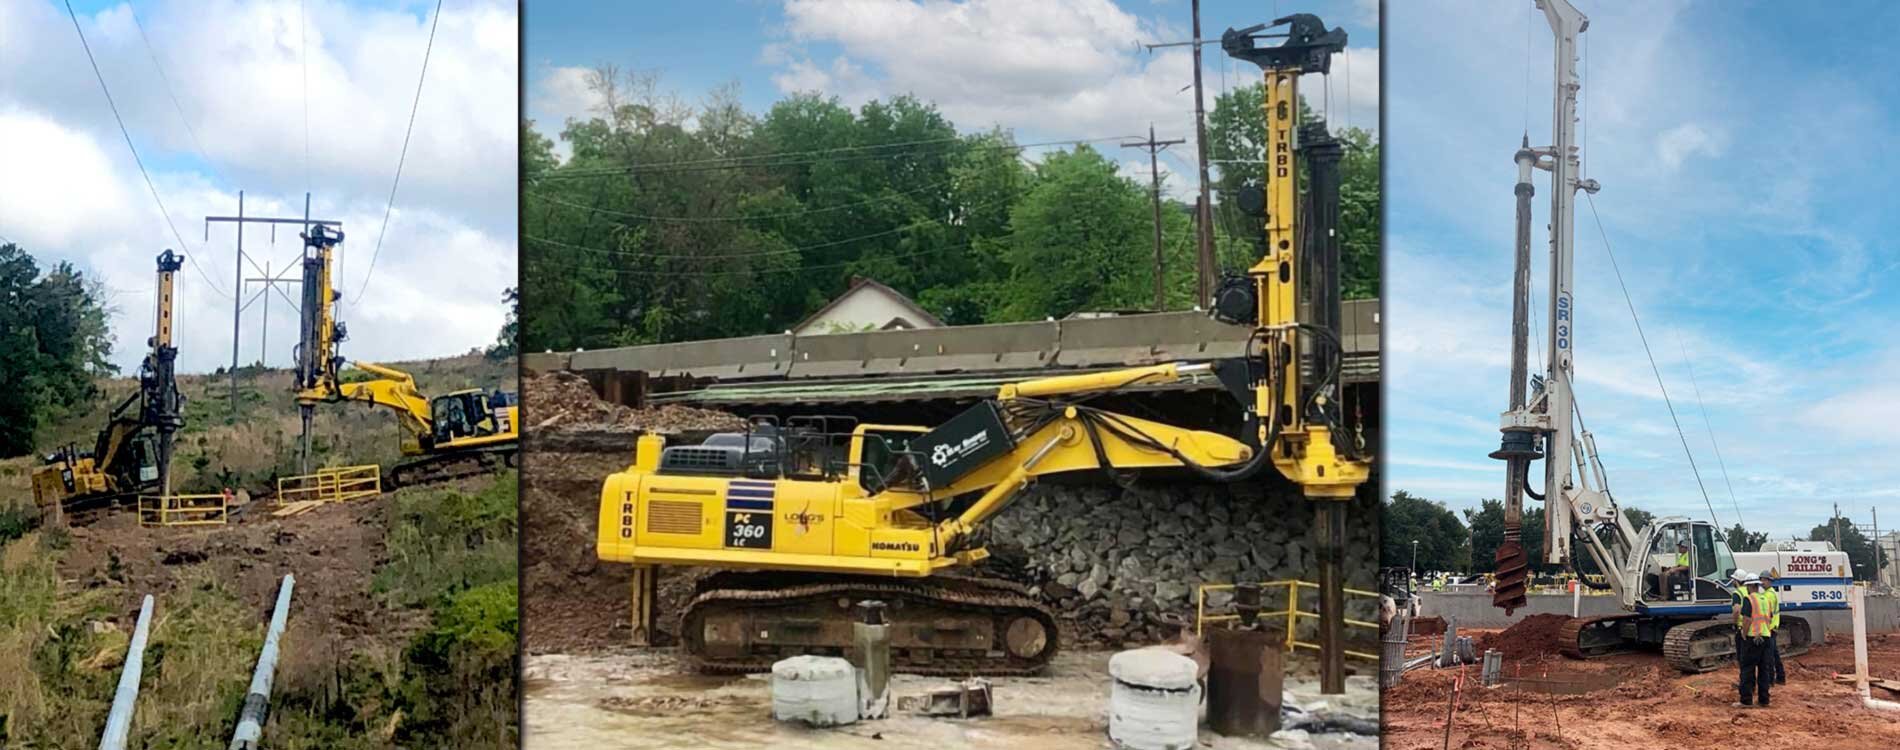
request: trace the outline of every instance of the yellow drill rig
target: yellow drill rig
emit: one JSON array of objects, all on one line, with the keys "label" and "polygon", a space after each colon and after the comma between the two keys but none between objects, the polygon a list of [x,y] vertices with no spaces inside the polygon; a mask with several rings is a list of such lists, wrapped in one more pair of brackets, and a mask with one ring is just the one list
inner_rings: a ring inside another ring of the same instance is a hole
[{"label": "yellow drill rig", "polygon": [[404,433],[400,448],[404,458],[391,472],[388,486],[395,487],[441,481],[513,467],[519,446],[518,408],[514,394],[467,389],[429,398],[420,392],[410,374],[384,365],[359,361],[348,363],[364,376],[343,370],[345,363],[336,346],[347,339],[347,328],[335,318],[336,291],[332,274],[335,246],[343,240],[342,233],[314,223],[304,237],[300,341],[296,352],[295,397],[301,411],[303,471],[308,471],[310,426],[315,406],[322,403],[359,402],[394,409]]},{"label": "yellow drill rig", "polygon": [[[1241,53],[1266,67],[1272,152],[1262,203],[1266,214],[1260,264],[1222,284],[1216,317],[1255,329],[1248,356],[1214,363],[1178,363],[1042,378],[1003,385],[995,395],[937,427],[855,424],[835,418],[754,419],[747,431],[717,434],[696,445],[669,446],[656,434],[638,438],[633,465],[606,478],[599,500],[597,554],[602,561],[632,564],[635,641],[649,638],[655,600],[654,565],[727,568],[705,579],[681,616],[682,646],[702,671],[759,672],[787,654],[844,652],[852,644],[851,607],[864,599],[886,602],[893,667],[913,674],[1031,674],[1046,665],[1059,648],[1057,617],[1018,584],[944,572],[970,566],[989,556],[978,531],[1039,477],[1068,472],[1173,469],[1220,481],[1248,481],[1270,463],[1319,504],[1322,611],[1336,628],[1344,619],[1338,552],[1344,529],[1342,504],[1369,475],[1357,445],[1344,445],[1335,391],[1340,359],[1337,257],[1338,144],[1323,132],[1297,134],[1332,151],[1307,160],[1296,145],[1298,73],[1317,71],[1344,45],[1344,32],[1299,15],[1287,46]],[[1238,438],[1123,415],[1088,405],[1089,399],[1138,385],[1174,383],[1209,372],[1239,398],[1248,426]],[[1296,161],[1318,167],[1308,175],[1316,199],[1300,214]],[[1343,687],[1342,637],[1334,639],[1325,671]],[[1251,45],[1253,29],[1228,35]]]},{"label": "yellow drill rig", "polygon": [[174,274],[182,267],[184,257],[168,249],[157,256],[157,270],[154,333],[139,371],[139,389],[112,409],[107,426],[99,432],[90,454],[69,443],[45,457],[45,464],[34,471],[32,481],[36,505],[43,511],[72,513],[102,508],[144,492],[170,493],[169,466],[175,432],[184,425],[181,412],[185,399],[176,386],[174,366],[177,351],[172,336]]}]

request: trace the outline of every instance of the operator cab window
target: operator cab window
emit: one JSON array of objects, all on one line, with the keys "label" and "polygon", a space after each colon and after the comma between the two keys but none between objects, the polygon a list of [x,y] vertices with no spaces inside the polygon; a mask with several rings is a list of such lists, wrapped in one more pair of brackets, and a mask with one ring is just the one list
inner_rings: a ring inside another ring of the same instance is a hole
[{"label": "operator cab window", "polygon": [[1691,566],[1695,577],[1707,577],[1716,573],[1717,561],[1711,527],[1698,525],[1693,528],[1693,540],[1691,546]]}]

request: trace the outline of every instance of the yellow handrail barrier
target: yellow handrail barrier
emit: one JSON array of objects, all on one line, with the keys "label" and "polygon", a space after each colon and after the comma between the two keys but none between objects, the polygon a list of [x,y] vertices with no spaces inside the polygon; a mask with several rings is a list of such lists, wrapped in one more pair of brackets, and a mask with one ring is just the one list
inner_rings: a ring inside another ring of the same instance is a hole
[{"label": "yellow handrail barrier", "polygon": [[381,495],[380,465],[371,465],[324,468],[311,474],[280,478],[277,483],[277,504],[282,505],[304,501],[339,502]]},{"label": "yellow handrail barrier", "polygon": [[[1288,606],[1283,610],[1260,611],[1259,618],[1285,617],[1285,649],[1290,652],[1298,648],[1320,650],[1319,644],[1296,640],[1296,627],[1299,617],[1318,619],[1319,613],[1299,610],[1299,589],[1304,588],[1319,589],[1318,583],[1294,579],[1285,579],[1260,584],[1263,591],[1285,586]],[[1232,590],[1236,584],[1199,584],[1196,589],[1196,636],[1202,636],[1206,622],[1238,621],[1239,614],[1208,614],[1207,609],[1207,594],[1211,591]],[[1376,630],[1380,627],[1377,623],[1347,618],[1344,622],[1348,626]],[[1380,655],[1346,649],[1345,655],[1377,662]],[[1347,595],[1377,599],[1380,594],[1370,591],[1348,588],[1344,590]]]},{"label": "yellow handrail barrier", "polygon": [[142,495],[138,497],[139,518],[141,526],[180,526],[225,525],[228,518],[229,498],[222,494],[168,495]]}]

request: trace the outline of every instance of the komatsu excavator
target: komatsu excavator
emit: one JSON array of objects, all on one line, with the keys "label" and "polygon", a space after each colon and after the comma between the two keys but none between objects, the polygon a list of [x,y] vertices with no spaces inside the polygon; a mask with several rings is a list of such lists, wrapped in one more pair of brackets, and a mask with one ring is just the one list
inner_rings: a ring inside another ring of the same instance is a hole
[{"label": "komatsu excavator", "polygon": [[168,249],[157,256],[154,332],[138,373],[139,388],[111,411],[108,424],[98,434],[90,454],[69,443],[46,457],[45,464],[33,472],[32,481],[36,505],[44,512],[78,513],[103,508],[145,492],[171,493],[169,468],[175,433],[183,426],[182,409],[185,399],[176,386],[174,367],[177,351],[172,338],[174,275],[182,266],[185,257]]},{"label": "komatsu excavator", "polygon": [[[605,479],[599,501],[597,553],[602,561],[633,564],[635,639],[647,638],[654,608],[654,565],[706,566],[727,569],[703,580],[681,618],[682,646],[703,671],[760,672],[788,654],[844,652],[852,644],[851,606],[866,599],[886,601],[893,666],[905,672],[947,675],[1035,673],[1059,649],[1057,617],[1019,585],[950,572],[986,559],[982,527],[1039,477],[1069,472],[1174,469],[1217,481],[1247,481],[1271,464],[1317,504],[1322,618],[1342,645],[1344,504],[1369,475],[1361,438],[1344,424],[1335,394],[1340,364],[1337,220],[1340,146],[1319,123],[1301,128],[1296,86],[1301,72],[1327,72],[1330,56],[1344,48],[1345,34],[1303,14],[1275,22],[1292,27],[1280,47],[1256,47],[1258,27],[1224,35],[1223,47],[1265,69],[1269,151],[1265,190],[1248,201],[1264,217],[1259,264],[1221,284],[1215,317],[1253,329],[1247,356],[1213,363],[1179,363],[1040,378],[1002,385],[993,396],[938,426],[855,424],[839,418],[755,419],[748,431],[717,434],[696,445],[667,446],[657,434],[639,437],[632,466]],[[1236,437],[1123,415],[1089,405],[1089,399],[1136,385],[1172,383],[1211,373],[1237,398],[1247,427]],[[1343,649],[1325,648],[1322,676],[1344,690]],[[1307,201],[1297,195],[1301,165],[1311,187]]]},{"label": "komatsu excavator", "polygon": [[296,351],[295,396],[301,410],[303,471],[308,471],[310,427],[314,409],[319,403],[360,402],[393,409],[404,432],[400,448],[404,459],[390,472],[389,487],[429,483],[500,470],[514,465],[519,445],[518,408],[514,394],[468,389],[428,398],[419,391],[411,374],[373,362],[348,362],[367,379],[344,370],[345,361],[336,346],[347,339],[347,328],[335,318],[335,302],[339,297],[332,274],[335,246],[343,240],[343,233],[312,223],[304,238],[300,340]]},{"label": "komatsu excavator", "polygon": [[[1590,431],[1584,428],[1574,397],[1576,321],[1573,291],[1575,197],[1578,190],[1595,194],[1598,182],[1580,177],[1581,151],[1576,143],[1577,41],[1589,21],[1566,0],[1536,0],[1555,36],[1554,146],[1532,149],[1527,135],[1514,157],[1518,175],[1509,408],[1501,416],[1502,446],[1490,456],[1507,462],[1504,509],[1504,538],[1497,551],[1494,604],[1509,613],[1524,606],[1529,559],[1521,543],[1522,499],[1526,494],[1545,503],[1544,563],[1576,567],[1579,546],[1608,582],[1600,585],[1613,591],[1628,614],[1570,620],[1560,646],[1569,657],[1590,658],[1639,649],[1660,649],[1670,665],[1684,672],[1710,672],[1735,658],[1728,578],[1734,570],[1779,571],[1782,607],[1789,612],[1845,608],[1851,573],[1846,554],[1815,543],[1786,544],[1756,552],[1732,552],[1714,522],[1677,517],[1658,518],[1639,530],[1620,512]],[[1535,381],[1527,378],[1532,176],[1535,169],[1550,173],[1551,193],[1547,372]],[[1812,640],[1806,619],[1790,616],[1777,634],[1783,656],[1805,652]],[[1530,463],[1543,458],[1542,493],[1530,488]]]}]

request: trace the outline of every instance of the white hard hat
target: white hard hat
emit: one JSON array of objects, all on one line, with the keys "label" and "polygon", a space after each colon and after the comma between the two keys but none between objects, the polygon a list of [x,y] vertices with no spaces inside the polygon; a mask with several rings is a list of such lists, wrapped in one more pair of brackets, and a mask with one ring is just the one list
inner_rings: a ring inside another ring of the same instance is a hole
[{"label": "white hard hat", "polygon": [[1741,582],[1745,582],[1749,575],[1747,571],[1743,569],[1737,568],[1732,573],[1730,577],[1732,581]]},{"label": "white hard hat", "polygon": [[1744,581],[1745,584],[1754,584],[1758,585],[1762,582],[1757,574],[1749,574]]}]

